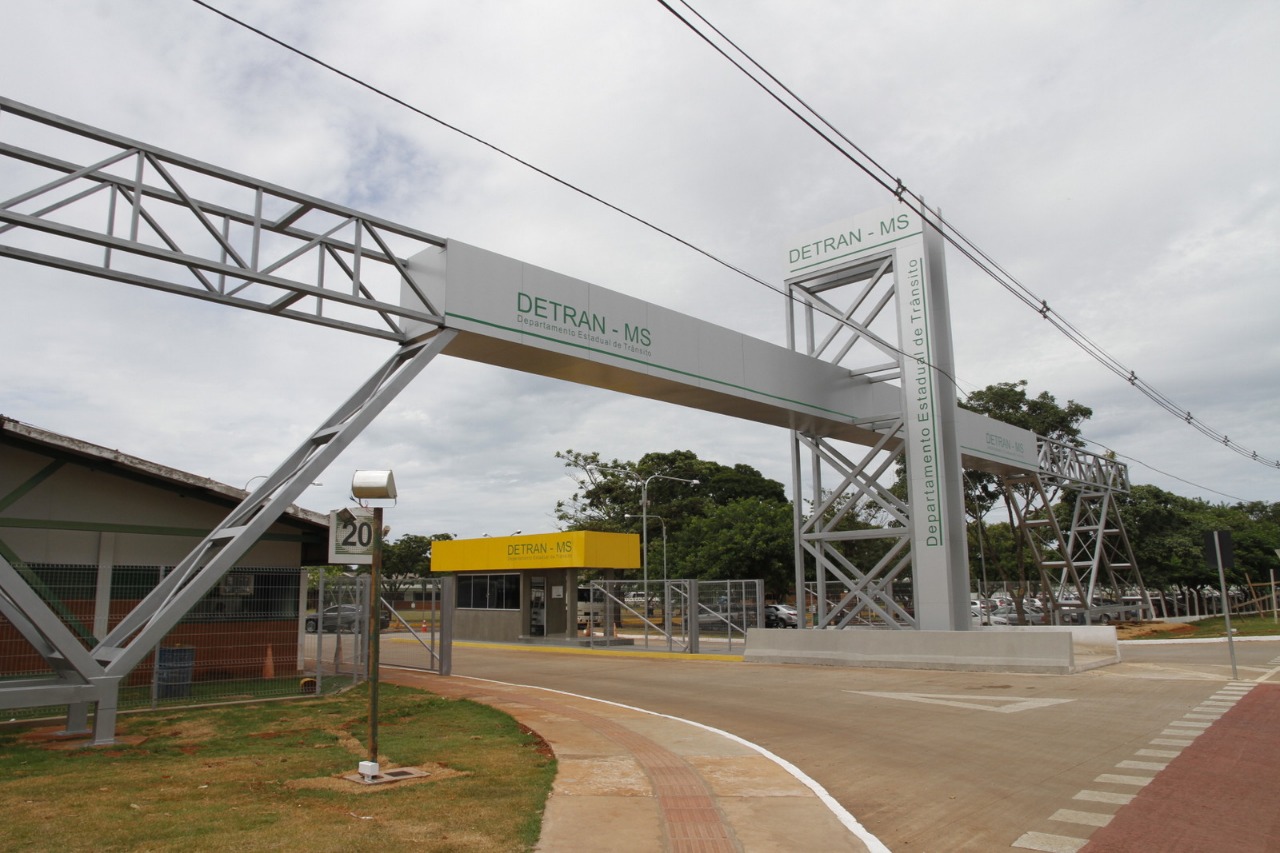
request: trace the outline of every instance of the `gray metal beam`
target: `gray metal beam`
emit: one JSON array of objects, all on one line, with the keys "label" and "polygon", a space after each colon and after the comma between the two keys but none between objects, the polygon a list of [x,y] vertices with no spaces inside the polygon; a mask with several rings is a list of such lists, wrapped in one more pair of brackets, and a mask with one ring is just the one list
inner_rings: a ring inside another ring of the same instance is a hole
[{"label": "gray metal beam", "polygon": [[446,330],[414,343],[406,344],[384,364],[213,531],[93,649],[93,656],[106,662],[107,675],[126,675],[222,577],[286,509],[450,341],[456,333]]}]

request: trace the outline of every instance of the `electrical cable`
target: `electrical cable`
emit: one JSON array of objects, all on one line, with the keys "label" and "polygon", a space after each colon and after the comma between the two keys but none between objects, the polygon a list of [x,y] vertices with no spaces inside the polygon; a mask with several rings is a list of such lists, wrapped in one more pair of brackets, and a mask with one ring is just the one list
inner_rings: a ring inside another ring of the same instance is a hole
[{"label": "electrical cable", "polygon": [[[252,25],[202,0],[191,0],[195,4],[256,35],[369,91],[443,127],[481,145],[502,156],[543,176],[565,188],[602,205],[694,251],[708,259],[788,299],[812,308],[842,324],[847,323],[838,313],[819,303],[800,302],[793,294],[726,261],[707,250],[560,177],[488,141],[410,103]],[[921,357],[910,355],[892,343],[864,328],[859,328],[858,333],[904,358],[930,366],[958,386],[958,382],[954,376]]]},{"label": "electrical cable", "polygon": [[[684,0],[679,2],[859,155],[850,154],[792,105],[785,101],[668,4],[665,0],[657,1],[795,117],[878,184],[924,220],[931,220],[945,240],[957,251],[1020,301],[1034,310],[1090,356],[1165,409],[1201,432],[1240,454],[1267,465],[1280,468],[1280,462],[1260,456],[1205,425],[1108,354],[1003,268],[936,211],[927,208],[922,198],[904,184],[736,44]],[[500,147],[233,16],[203,0],[191,0],[195,4],[340,77],[468,139],[544,177],[623,216],[788,299],[798,301],[794,295],[730,263],[695,244]],[[927,364],[942,373],[959,389],[958,378],[862,329],[861,333],[906,358]],[[821,311],[842,324],[845,320],[819,304],[801,303]],[[857,158],[864,157],[870,166]]]},{"label": "electrical cable", "polygon": [[[722,48],[665,0],[657,0],[658,3],[789,112],[878,184],[923,218],[934,219],[947,242],[1021,302],[1038,313],[1068,339],[1104,367],[1123,379],[1157,405],[1183,420],[1203,434],[1237,453],[1269,467],[1280,468],[1280,461],[1261,456],[1204,423],[1144,380],[1084,334],[1060,314],[1049,307],[1048,303],[1011,275],[939,213],[926,207],[922,198],[835,127],[801,98],[684,0],[678,1],[728,45],[852,149],[857,156],[845,149]],[[911,198],[915,204],[905,201],[904,196]]]}]

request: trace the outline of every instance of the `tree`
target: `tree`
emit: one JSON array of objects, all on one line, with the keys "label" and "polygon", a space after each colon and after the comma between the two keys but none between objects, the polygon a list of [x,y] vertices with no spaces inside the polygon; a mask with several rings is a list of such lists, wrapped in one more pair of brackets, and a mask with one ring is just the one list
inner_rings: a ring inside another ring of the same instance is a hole
[{"label": "tree", "polygon": [[763,579],[767,596],[778,598],[785,596],[794,586],[794,562],[791,507],[789,503],[749,497],[731,500],[728,504],[713,506],[707,514],[689,521],[675,547],[679,564],[692,571],[692,576],[708,580]]},{"label": "tree", "polygon": [[[1083,446],[1080,425],[1092,415],[1092,409],[1074,401],[1060,406],[1055,397],[1046,390],[1035,397],[1027,397],[1027,380],[992,384],[971,394],[968,399],[959,401],[960,407],[1030,431],[1039,436],[1077,447]],[[981,550],[991,539],[985,528],[985,517],[1004,496],[1002,483],[995,474],[979,471],[966,471],[964,484],[966,514],[978,527],[978,536],[970,539]],[[1024,544],[1020,536],[1015,543],[1015,559],[1013,568],[1019,589],[1026,591],[1027,583]],[[992,552],[979,551],[977,560],[971,560],[971,569],[986,560],[989,570],[995,565],[1006,584],[1011,580],[1006,562],[995,558]],[[1014,597],[1020,613],[1022,594]],[[1012,529],[1013,519],[1010,511],[1010,525]]]},{"label": "tree", "polygon": [[439,533],[426,536],[407,534],[394,541],[383,543],[382,562],[382,592],[385,597],[396,598],[417,579],[424,578],[430,573],[432,545],[436,542],[455,539],[454,534]]},{"label": "tree", "polygon": [[[569,450],[555,453],[573,473],[577,487],[569,499],[556,502],[556,517],[567,529],[640,532],[643,483],[648,479],[650,566],[661,565],[661,538],[654,535],[663,521],[667,528],[671,577],[703,577],[703,568],[694,562],[701,552],[685,532],[689,524],[715,516],[722,523],[753,523],[747,514],[722,511],[742,501],[753,501],[783,508],[787,519],[785,530],[790,539],[790,506],[782,484],[763,476],[759,471],[743,463],[729,466],[701,458],[687,450],[648,453],[635,462],[614,459],[603,463],[598,453]],[[698,480],[697,487],[681,480]],[[719,561],[716,566],[723,570],[727,563]],[[738,578],[759,576],[739,573]],[[755,535],[744,529],[740,535]],[[698,530],[709,530],[704,524]]]}]

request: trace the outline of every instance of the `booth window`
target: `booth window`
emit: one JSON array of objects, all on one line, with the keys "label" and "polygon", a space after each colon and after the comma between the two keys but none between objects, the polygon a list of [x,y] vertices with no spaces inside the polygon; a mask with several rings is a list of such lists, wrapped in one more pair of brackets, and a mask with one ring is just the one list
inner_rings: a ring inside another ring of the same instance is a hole
[{"label": "booth window", "polygon": [[510,574],[460,574],[457,579],[457,608],[499,610],[520,610],[520,576],[516,573]]}]

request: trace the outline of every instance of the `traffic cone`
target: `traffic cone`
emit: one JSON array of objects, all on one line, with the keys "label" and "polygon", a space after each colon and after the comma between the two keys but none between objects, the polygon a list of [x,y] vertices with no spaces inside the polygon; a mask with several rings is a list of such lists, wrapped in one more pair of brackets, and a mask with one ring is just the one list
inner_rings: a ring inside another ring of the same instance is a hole
[{"label": "traffic cone", "polygon": [[266,648],[266,653],[263,666],[262,678],[267,679],[275,678],[275,671],[272,648],[269,643]]}]

